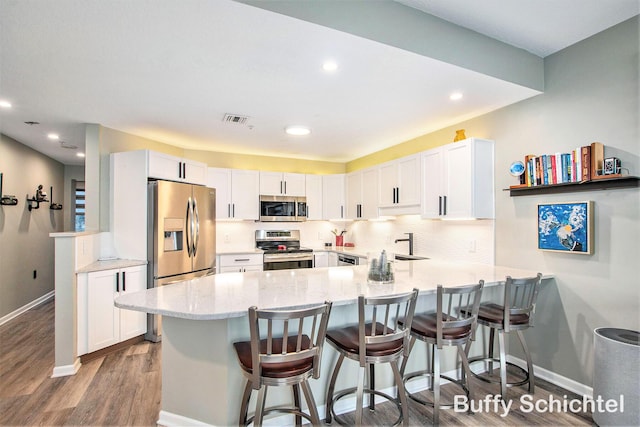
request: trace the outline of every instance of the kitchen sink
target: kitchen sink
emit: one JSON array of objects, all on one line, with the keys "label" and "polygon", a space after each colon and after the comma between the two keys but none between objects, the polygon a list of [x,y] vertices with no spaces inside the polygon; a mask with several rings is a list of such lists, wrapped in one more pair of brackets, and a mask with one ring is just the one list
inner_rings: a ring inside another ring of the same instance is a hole
[{"label": "kitchen sink", "polygon": [[395,254],[394,258],[398,261],[403,261],[422,260],[428,259],[430,258],[420,256],[412,255]]}]

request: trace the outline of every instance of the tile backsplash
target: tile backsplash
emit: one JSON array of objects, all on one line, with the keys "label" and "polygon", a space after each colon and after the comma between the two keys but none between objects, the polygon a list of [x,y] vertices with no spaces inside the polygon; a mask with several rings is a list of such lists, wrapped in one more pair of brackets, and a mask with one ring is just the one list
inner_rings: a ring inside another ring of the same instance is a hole
[{"label": "tile backsplash", "polygon": [[274,223],[252,222],[248,221],[232,222],[218,221],[216,233],[217,252],[227,252],[252,250],[255,246],[255,229],[299,229],[301,234],[301,245],[317,249],[322,248],[325,242],[335,242],[331,229],[346,230],[344,241],[373,250],[385,248],[396,253],[408,253],[408,242],[393,243],[395,239],[400,239],[408,237],[403,233],[414,232],[414,253],[432,258],[493,264],[495,259],[494,220],[475,220],[455,221],[423,220],[419,216],[408,215],[385,221],[364,221],[342,222],[317,221]]}]

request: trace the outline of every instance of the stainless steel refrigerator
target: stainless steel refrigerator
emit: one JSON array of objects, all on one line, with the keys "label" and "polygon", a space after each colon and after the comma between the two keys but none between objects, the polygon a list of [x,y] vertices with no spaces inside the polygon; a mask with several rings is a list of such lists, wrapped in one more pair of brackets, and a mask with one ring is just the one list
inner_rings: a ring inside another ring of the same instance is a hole
[{"label": "stainless steel refrigerator", "polygon": [[[148,288],[157,287],[214,273],[216,260],[215,247],[215,189],[202,186],[166,181],[149,181],[148,186],[149,213],[148,218]],[[161,340],[161,316],[148,314],[148,326],[145,338],[150,341],[157,342]]]}]

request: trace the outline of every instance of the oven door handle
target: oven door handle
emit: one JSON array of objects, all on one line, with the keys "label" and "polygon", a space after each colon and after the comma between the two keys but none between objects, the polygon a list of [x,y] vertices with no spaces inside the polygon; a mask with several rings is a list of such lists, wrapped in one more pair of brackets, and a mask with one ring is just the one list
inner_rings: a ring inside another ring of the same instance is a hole
[{"label": "oven door handle", "polygon": [[313,255],[308,254],[294,255],[289,255],[283,256],[275,254],[274,255],[270,254],[264,254],[264,262],[281,262],[288,261],[309,260],[313,260]]}]

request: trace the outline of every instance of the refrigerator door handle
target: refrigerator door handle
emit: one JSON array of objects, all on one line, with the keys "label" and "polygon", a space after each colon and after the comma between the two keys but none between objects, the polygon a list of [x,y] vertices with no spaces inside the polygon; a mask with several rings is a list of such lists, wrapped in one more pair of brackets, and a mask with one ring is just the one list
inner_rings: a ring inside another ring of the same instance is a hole
[{"label": "refrigerator door handle", "polygon": [[188,252],[188,256],[191,257],[191,229],[192,231],[191,222],[191,198],[189,198],[187,202],[186,211],[185,231],[187,251]]},{"label": "refrigerator door handle", "polygon": [[193,225],[194,225],[193,248],[192,253],[193,251],[193,256],[195,257],[197,252],[199,240],[199,216],[197,204],[197,199],[194,198],[193,202],[193,209],[194,215],[192,219]]}]

